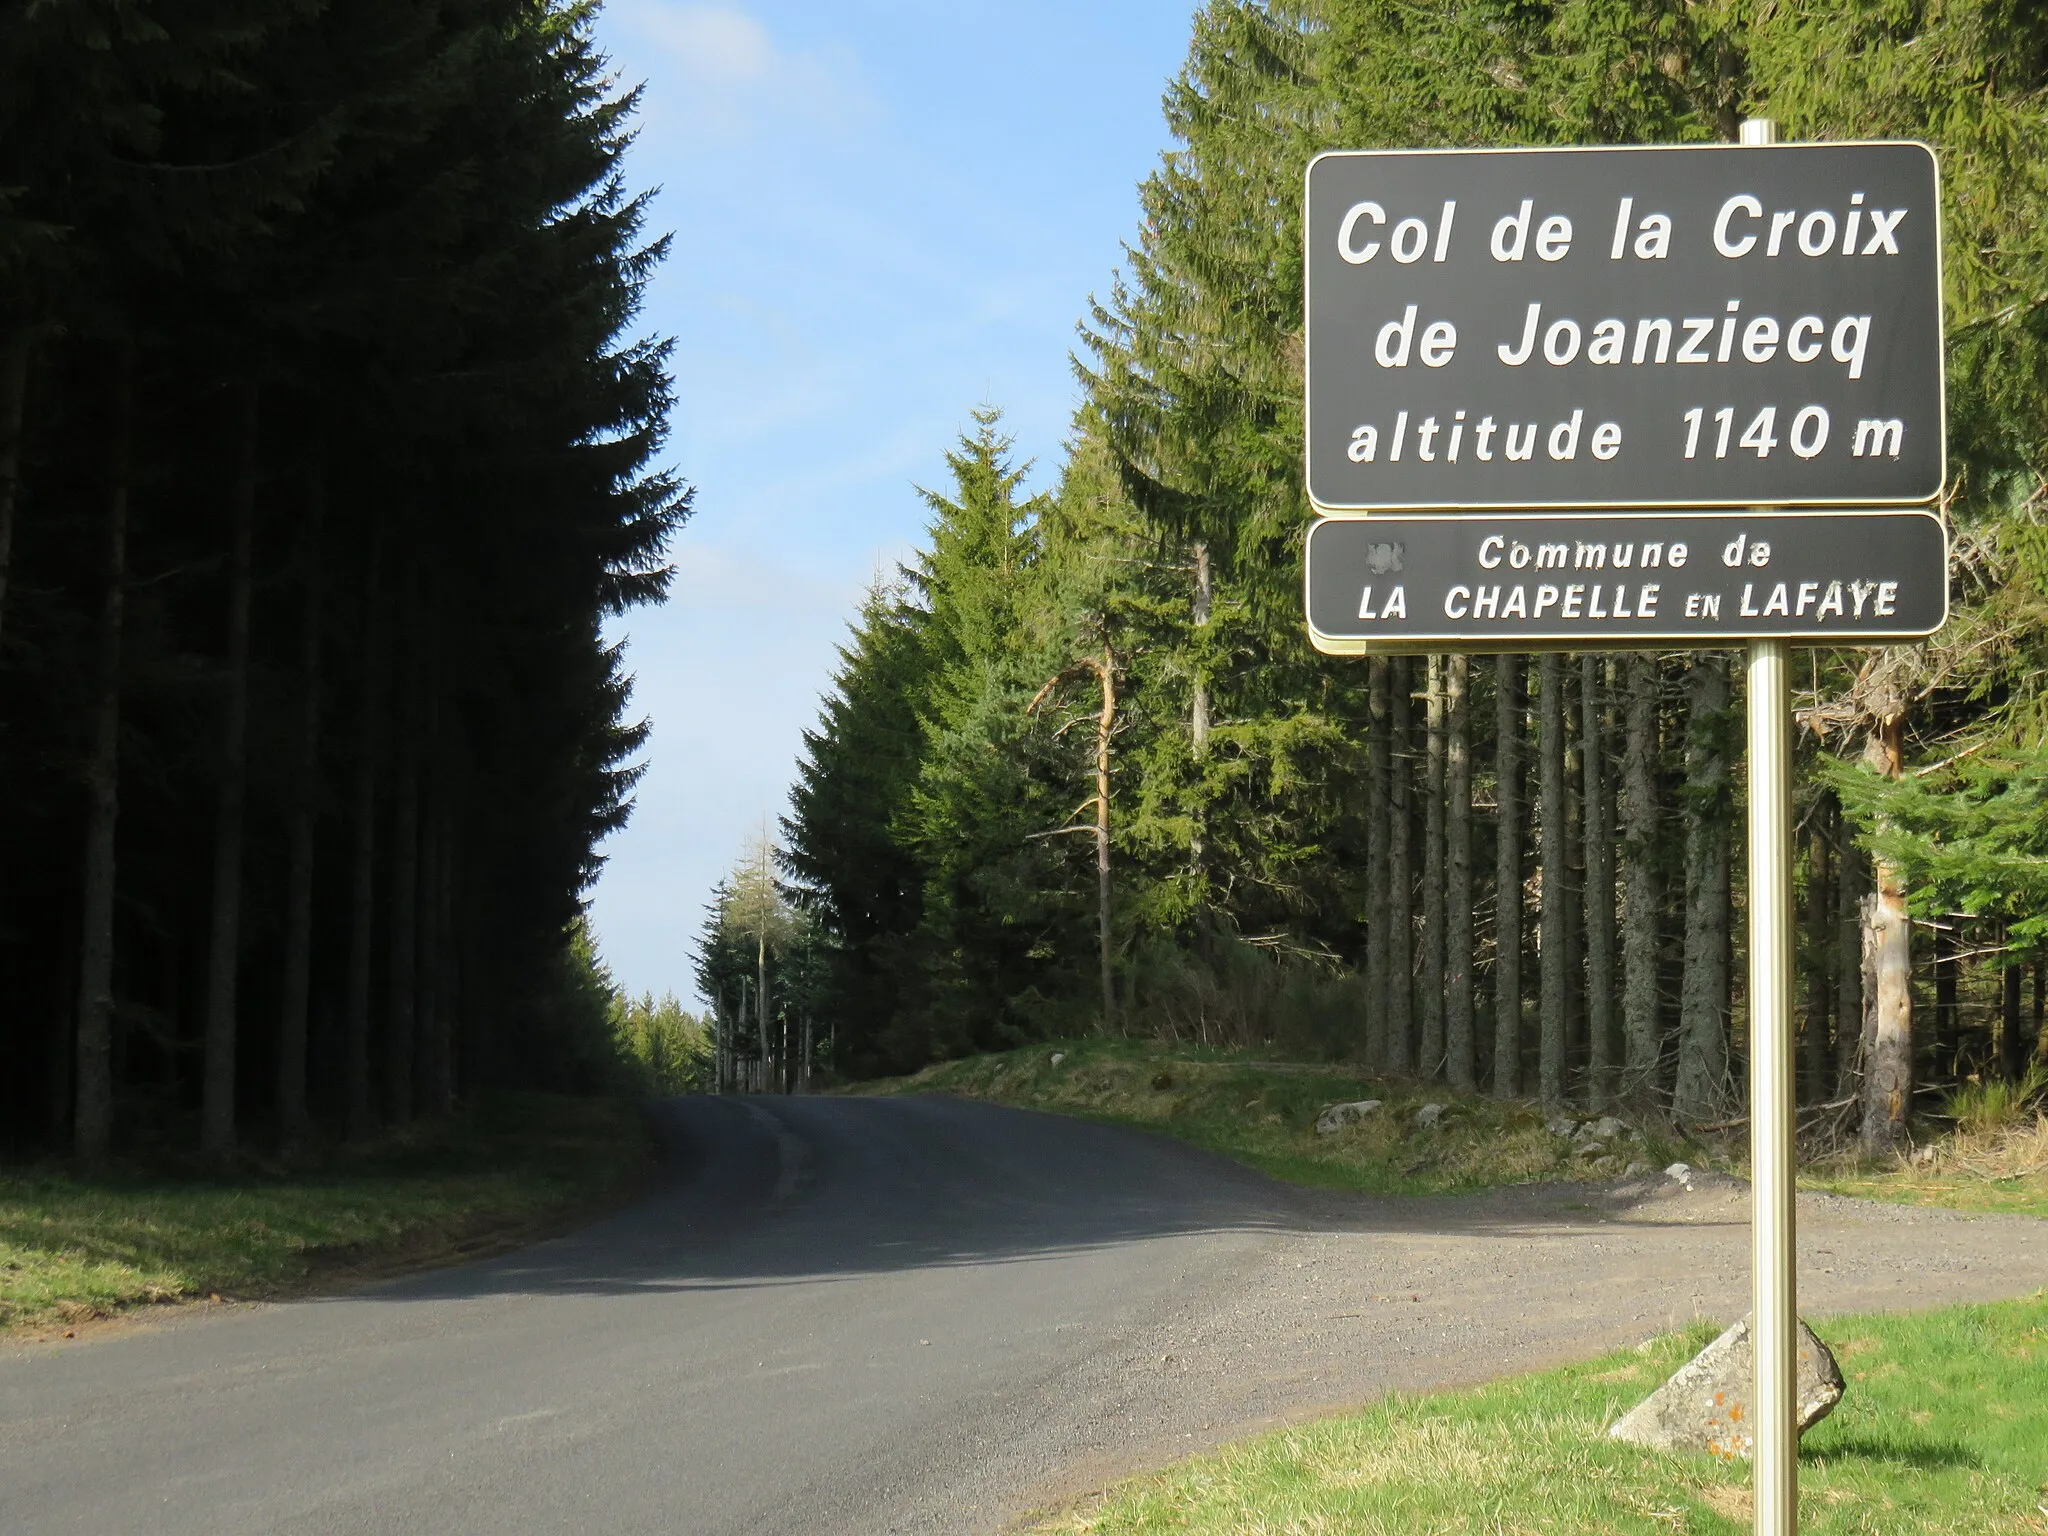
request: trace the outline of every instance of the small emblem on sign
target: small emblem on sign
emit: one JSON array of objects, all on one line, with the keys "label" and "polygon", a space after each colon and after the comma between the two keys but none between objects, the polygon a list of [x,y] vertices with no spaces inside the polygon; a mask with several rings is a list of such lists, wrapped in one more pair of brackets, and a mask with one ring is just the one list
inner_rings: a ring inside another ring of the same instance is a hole
[{"label": "small emblem on sign", "polygon": [[1383,575],[1399,573],[1404,569],[1402,559],[1404,547],[1400,542],[1376,543],[1368,544],[1367,555],[1368,570],[1374,575]]}]

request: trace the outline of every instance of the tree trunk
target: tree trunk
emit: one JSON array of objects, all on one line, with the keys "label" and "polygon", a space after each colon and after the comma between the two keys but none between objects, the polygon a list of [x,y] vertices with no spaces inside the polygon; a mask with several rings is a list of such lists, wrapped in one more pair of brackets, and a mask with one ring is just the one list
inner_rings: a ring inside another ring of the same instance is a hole
[{"label": "tree trunk", "polygon": [[446,1109],[445,1092],[439,1070],[440,992],[437,960],[440,950],[438,890],[442,857],[442,825],[431,784],[431,769],[422,768],[417,897],[415,975],[415,1027],[413,1071],[415,1113],[425,1116],[438,1116]]},{"label": "tree trunk", "polygon": [[755,1000],[756,1027],[759,1047],[761,1068],[758,1089],[765,1092],[769,1081],[771,1054],[768,1019],[768,989],[766,955],[766,931],[765,924],[757,933],[757,980]]},{"label": "tree trunk", "polygon": [[1385,1066],[1389,1072],[1404,1075],[1414,1071],[1413,986],[1413,829],[1409,803],[1412,771],[1409,727],[1411,711],[1410,663],[1404,658],[1390,658],[1389,683],[1390,755],[1389,802],[1388,969]]},{"label": "tree trunk", "polygon": [[75,1080],[74,1141],[78,1156],[89,1162],[104,1158],[110,1148],[112,1127],[113,965],[121,694],[128,518],[134,431],[136,355],[131,343],[117,350],[112,371],[107,442],[100,604],[96,633],[91,705],[92,735],[85,775],[88,794],[85,844]]},{"label": "tree trunk", "polygon": [[1425,662],[1426,729],[1423,804],[1424,843],[1422,881],[1421,955],[1418,970],[1417,996],[1420,1016],[1418,1075],[1428,1080],[1442,1076],[1444,1065],[1445,1029],[1444,983],[1446,964],[1445,810],[1447,798],[1444,657],[1432,654]]},{"label": "tree trunk", "polygon": [[1830,1082],[1827,1058],[1828,1030],[1832,1012],[1830,976],[1832,952],[1830,920],[1833,904],[1832,838],[1834,831],[1830,796],[1823,793],[1813,811],[1808,853],[1807,924],[1808,935],[1808,1004],[1803,1036],[1804,1092],[1807,1102],[1816,1103],[1825,1099]]},{"label": "tree trunk", "polygon": [[1584,755],[1580,738],[1575,669],[1568,658],[1562,668],[1562,694],[1560,703],[1564,724],[1565,853],[1562,866],[1565,876],[1561,895],[1564,908],[1565,956],[1565,1098],[1569,1103],[1586,1100],[1587,1041],[1584,897],[1586,872],[1581,789]]},{"label": "tree trunk", "polygon": [[1962,1075],[1962,1051],[1958,979],[1959,966],[1954,957],[1959,949],[1954,913],[1944,913],[1933,927],[1934,1041],[1933,1063],[1936,1079],[1959,1079]]},{"label": "tree trunk", "polygon": [[324,471],[316,466],[309,481],[303,545],[302,600],[297,745],[289,817],[283,985],[277,1062],[276,1113],[281,1142],[290,1147],[305,1141],[311,1129],[307,1098],[307,1060],[317,822],[320,789],[321,661],[321,612],[324,584],[322,534],[325,512]]},{"label": "tree trunk", "polygon": [[454,856],[454,832],[450,801],[450,754],[443,733],[442,694],[445,656],[437,621],[430,619],[431,657],[427,677],[427,716],[423,738],[430,768],[423,770],[425,783],[432,787],[423,800],[426,833],[422,843],[428,852],[421,878],[420,954],[418,960],[420,1007],[418,1065],[420,1108],[429,1115],[445,1115],[453,1105],[452,998],[447,965],[451,919],[450,871]]},{"label": "tree trunk", "polygon": [[1568,948],[1565,867],[1567,860],[1565,730],[1563,657],[1555,651],[1542,654],[1539,663],[1539,772],[1541,878],[1539,920],[1539,1097],[1546,1110],[1561,1108],[1566,1101],[1565,1072],[1567,1037]]},{"label": "tree trunk", "polygon": [[1368,912],[1366,978],[1365,1059],[1374,1068],[1385,1066],[1391,1005],[1391,931],[1390,816],[1392,760],[1391,742],[1390,661],[1384,656],[1373,656],[1368,662],[1369,694],[1369,745],[1367,792],[1367,890]]},{"label": "tree trunk", "polygon": [[372,1100],[369,1046],[374,947],[377,796],[381,695],[382,604],[380,551],[373,536],[365,582],[356,770],[353,788],[350,929],[345,1018],[344,1067],[345,1131],[349,1140],[361,1140],[375,1131],[376,1115]]},{"label": "tree trunk", "polygon": [[1839,1100],[1856,1096],[1865,1066],[1865,981],[1863,957],[1863,903],[1868,887],[1866,865],[1845,821],[1838,823],[1840,839],[1835,858],[1835,1032],[1834,1039],[1835,1073],[1832,1099]]},{"label": "tree trunk", "polygon": [[2033,1011],[2034,1061],[2048,1067],[2048,962],[2036,961],[2032,969],[2033,979],[2032,989]]},{"label": "tree trunk", "polygon": [[1728,1077],[1729,941],[1730,908],[1727,756],[1725,742],[1729,690],[1725,659],[1714,652],[1694,655],[1688,677],[1686,909],[1678,1068],[1673,1109],[1680,1120],[1698,1124],[1715,1118]]},{"label": "tree trunk", "polygon": [[1524,887],[1522,865],[1523,804],[1521,754],[1523,677],[1527,666],[1521,656],[1503,655],[1497,662],[1495,741],[1497,789],[1495,887],[1496,929],[1494,984],[1495,1039],[1492,1088],[1497,1098],[1514,1098],[1520,1093],[1522,1007],[1521,974]]},{"label": "tree trunk", "polygon": [[2001,970],[2001,1017],[2000,1052],[2003,1075],[2010,1081],[2021,1081],[2031,1063],[2033,1043],[2027,1036],[2023,1023],[2023,984],[2025,966],[2010,962]]},{"label": "tree trunk", "polygon": [[252,382],[238,388],[238,439],[233,491],[226,687],[220,744],[220,784],[214,831],[202,1105],[202,1150],[216,1158],[232,1153],[235,1143],[237,1025],[241,898],[247,768],[246,747],[249,705],[253,557],[260,394]]},{"label": "tree trunk", "polygon": [[1103,1029],[1112,1029],[1116,1022],[1112,938],[1110,835],[1110,792],[1111,746],[1116,712],[1115,659],[1107,645],[1100,660],[1094,665],[1100,680],[1102,704],[1098,722],[1095,764],[1095,833],[1098,899],[1098,942]]},{"label": "tree trunk", "polygon": [[1584,894],[1589,1085],[1590,1101],[1597,1108],[1605,1108],[1613,1099],[1615,1084],[1613,977],[1615,972],[1615,872],[1605,740],[1606,691],[1601,680],[1602,657],[1589,653],[1581,657],[1584,841],[1586,876]]},{"label": "tree trunk", "polygon": [[[1211,724],[1211,709],[1207,658],[1201,633],[1210,625],[1213,603],[1213,580],[1207,543],[1197,540],[1193,546],[1194,568],[1193,623],[1197,633],[1191,689],[1190,718],[1190,740],[1198,778],[1202,774]],[[1207,812],[1206,783],[1197,783],[1192,810],[1190,836],[1190,870],[1198,900],[1206,907],[1206,832]]]},{"label": "tree trunk", "polygon": [[1453,1089],[1470,1094],[1476,1085],[1473,1015],[1473,915],[1471,849],[1471,775],[1469,705],[1470,661],[1462,654],[1448,658],[1446,698],[1446,789],[1448,818],[1445,831],[1446,892],[1445,1041],[1448,1079]]},{"label": "tree trunk", "polygon": [[1623,768],[1623,829],[1624,885],[1621,945],[1623,973],[1622,1013],[1626,1041],[1622,1092],[1630,1098],[1647,1103],[1657,1084],[1662,1050],[1658,977],[1659,920],[1663,897],[1657,867],[1659,733],[1658,729],[1659,665],[1653,654],[1633,653],[1627,660],[1628,699]]},{"label": "tree trunk", "polygon": [[0,346],[0,635],[4,635],[5,602],[11,565],[11,550],[20,476],[29,362],[32,349],[32,333],[25,328],[9,336]]},{"label": "tree trunk", "polygon": [[[387,948],[387,1008],[384,1065],[384,1110],[389,1123],[402,1124],[412,1119],[417,1016],[420,816],[419,801],[420,758],[417,739],[417,654],[393,671],[400,699],[396,728],[397,761],[395,770]],[[417,649],[418,613],[412,590],[405,594],[404,643]],[[397,684],[399,677],[416,680]]]},{"label": "tree trunk", "polygon": [[[1911,976],[1911,931],[1903,868],[1880,856],[1873,859],[1875,891],[1865,904],[1866,947],[1874,984],[1860,1141],[1864,1154],[1875,1156],[1896,1149],[1905,1135],[1911,1108],[1913,1062]],[[1880,720],[1870,735],[1867,758],[1885,777],[1897,780],[1903,773],[1903,713],[1895,712]]]}]

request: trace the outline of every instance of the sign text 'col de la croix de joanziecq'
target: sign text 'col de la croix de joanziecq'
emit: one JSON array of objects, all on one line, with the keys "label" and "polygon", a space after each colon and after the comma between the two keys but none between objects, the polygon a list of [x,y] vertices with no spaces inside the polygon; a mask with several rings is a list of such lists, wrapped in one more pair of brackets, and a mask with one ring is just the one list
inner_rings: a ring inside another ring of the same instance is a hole
[{"label": "sign text 'col de la croix de joanziecq'", "polygon": [[[1725,643],[1762,634],[1841,641],[1928,633],[1946,617],[1946,537],[1937,516],[1906,510],[1938,496],[1946,473],[1938,175],[1931,151],[1912,142],[1626,149],[1334,152],[1313,161],[1307,179],[1307,483],[1316,509],[1339,518],[1369,514],[1370,529],[1321,524],[1309,544],[1311,632],[1323,648],[1508,648],[1519,643]],[[1742,508],[1746,528],[1721,531],[1678,517]],[[1724,558],[1737,532],[1745,534],[1738,564]],[[1821,516],[1778,509],[1855,508]]]}]

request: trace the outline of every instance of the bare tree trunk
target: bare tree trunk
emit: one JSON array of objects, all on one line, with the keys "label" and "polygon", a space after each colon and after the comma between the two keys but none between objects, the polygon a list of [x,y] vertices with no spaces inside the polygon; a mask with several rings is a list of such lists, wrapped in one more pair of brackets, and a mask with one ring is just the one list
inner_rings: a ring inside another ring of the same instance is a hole
[{"label": "bare tree trunk", "polygon": [[1827,1058],[1827,1040],[1831,1013],[1830,963],[1833,951],[1829,922],[1833,906],[1832,835],[1831,797],[1823,793],[1813,811],[1808,851],[1807,926],[1809,935],[1808,1004],[1803,1037],[1804,1092],[1807,1102],[1816,1103],[1825,1099],[1830,1081]]},{"label": "bare tree trunk", "polygon": [[1696,653],[1689,674],[1686,920],[1680,1027],[1680,1051],[1673,1110],[1681,1120],[1697,1123],[1714,1118],[1729,1071],[1729,836],[1727,816],[1728,768],[1725,743],[1728,684],[1725,659],[1713,652]]},{"label": "bare tree trunk", "polygon": [[235,1146],[237,1023],[244,822],[247,772],[246,747],[249,705],[253,557],[260,395],[254,383],[244,383],[238,391],[238,439],[233,491],[227,671],[220,746],[220,784],[214,832],[202,1106],[202,1150],[217,1158],[231,1153]]},{"label": "bare tree trunk", "polygon": [[1523,819],[1521,748],[1523,679],[1527,666],[1522,656],[1502,655],[1497,662],[1495,750],[1497,790],[1495,890],[1496,916],[1496,953],[1494,977],[1495,1036],[1493,1090],[1499,1099],[1519,1095],[1522,1015],[1521,972],[1523,921],[1522,825]]},{"label": "bare tree trunk", "polygon": [[1656,865],[1659,742],[1658,738],[1659,668],[1655,656],[1636,652],[1627,659],[1628,700],[1623,769],[1624,904],[1622,921],[1623,1019],[1625,1036],[1624,1093],[1646,1101],[1657,1083],[1662,1047],[1658,977],[1658,932],[1662,893]]},{"label": "bare tree trunk", "polygon": [[1446,794],[1449,812],[1445,831],[1446,911],[1445,1038],[1448,1080],[1457,1091],[1471,1093],[1476,1087],[1473,980],[1473,915],[1471,849],[1471,771],[1469,709],[1470,659],[1461,654],[1448,658],[1446,698]]},{"label": "bare tree trunk", "polygon": [[96,631],[91,710],[92,736],[85,776],[89,796],[83,867],[83,903],[75,1078],[74,1145],[80,1158],[96,1162],[109,1152],[112,1132],[113,964],[121,693],[128,520],[134,432],[136,355],[133,345],[125,342],[117,351],[112,370],[106,466],[100,608]]},{"label": "bare tree trunk", "polygon": [[302,624],[298,697],[298,738],[289,817],[283,986],[277,1063],[276,1110],[280,1139],[288,1147],[304,1142],[311,1129],[307,1098],[307,1061],[315,858],[320,779],[321,671],[321,612],[324,584],[322,534],[325,512],[324,468],[316,465],[309,480],[302,550]]},{"label": "bare tree trunk", "polygon": [[431,787],[424,799],[426,861],[421,878],[421,921],[419,1053],[420,1106],[426,1114],[444,1115],[453,1107],[452,1018],[453,1000],[447,964],[452,917],[451,870],[455,852],[448,745],[443,735],[442,697],[445,655],[437,620],[430,621],[431,657],[426,687],[428,696],[424,738],[430,766],[424,781]]},{"label": "bare tree trunk", "polygon": [[[2008,1080],[2017,1082],[2025,1076],[2033,1054],[2033,1042],[2028,1038],[2023,1025],[2023,983],[2025,966],[2009,962],[2001,971],[2000,1057],[2003,1074]],[[2007,930],[2001,924],[2001,940],[2010,938]]]},{"label": "bare tree trunk", "polygon": [[1560,1109],[1566,1102],[1565,1076],[1567,1045],[1568,972],[1567,893],[1567,793],[1563,657],[1555,651],[1542,654],[1539,663],[1539,764],[1541,895],[1539,918],[1539,1097],[1545,1109]]},{"label": "bare tree trunk", "polygon": [[1586,872],[1581,786],[1584,757],[1579,732],[1576,672],[1568,658],[1563,665],[1563,688],[1560,702],[1564,723],[1565,852],[1562,867],[1565,877],[1563,888],[1565,947],[1565,1098],[1576,1103],[1587,1099],[1587,1030],[1585,890]]},{"label": "bare tree trunk", "polygon": [[[1209,552],[1205,542],[1196,541],[1193,547],[1194,566],[1193,624],[1198,633],[1191,688],[1190,739],[1198,776],[1206,756],[1211,724],[1208,666],[1199,632],[1206,630],[1212,620],[1213,584]],[[1198,896],[1206,906],[1206,884],[1205,873],[1207,812],[1206,785],[1198,785],[1191,820],[1190,845],[1190,870]]]},{"label": "bare tree trunk", "polygon": [[1865,1065],[1865,976],[1863,958],[1863,900],[1867,893],[1866,862],[1855,845],[1845,818],[1839,825],[1841,840],[1836,854],[1835,969],[1835,1085],[1831,1097],[1838,1100],[1857,1096]]},{"label": "bare tree trunk", "polygon": [[11,551],[20,477],[28,372],[33,340],[32,333],[24,327],[0,343],[0,633],[4,633],[4,613],[11,562]]},{"label": "bare tree trunk", "polygon": [[1367,852],[1368,918],[1366,984],[1365,1059],[1378,1068],[1386,1063],[1391,1002],[1391,931],[1390,818],[1392,759],[1391,741],[1390,664],[1385,656],[1374,656],[1368,661],[1370,726],[1367,789]]},{"label": "bare tree trunk", "polygon": [[1101,687],[1101,709],[1098,721],[1095,766],[1095,834],[1098,896],[1098,942],[1103,1028],[1107,1031],[1116,1025],[1112,937],[1110,834],[1110,790],[1111,748],[1116,712],[1115,657],[1107,645],[1096,667]]},{"label": "bare tree trunk", "polygon": [[372,1100],[369,1046],[374,947],[377,793],[381,701],[382,633],[381,552],[373,534],[365,582],[357,749],[352,814],[350,937],[346,990],[344,1058],[345,1133],[350,1140],[366,1139],[376,1128],[376,1112]]},{"label": "bare tree trunk", "polygon": [[1406,1075],[1414,1070],[1412,821],[1410,811],[1410,788],[1413,767],[1410,748],[1411,687],[1409,662],[1404,658],[1390,658],[1390,723],[1388,943],[1388,971],[1385,1066],[1389,1072]]},{"label": "bare tree trunk", "polygon": [[1418,1074],[1427,1079],[1443,1075],[1445,1033],[1445,823],[1447,750],[1445,725],[1444,658],[1433,654],[1425,660],[1426,725],[1423,806],[1424,839],[1422,885],[1421,951],[1417,990],[1420,1018]]},{"label": "bare tree trunk", "polygon": [[769,996],[766,959],[766,923],[757,933],[757,981],[755,1001],[756,1024],[760,1054],[761,1069],[758,1090],[766,1091],[771,1065],[771,1049],[768,1004]]},{"label": "bare tree trunk", "polygon": [[[397,725],[397,761],[395,778],[387,942],[387,1010],[384,1067],[385,1115],[392,1124],[404,1124],[413,1115],[413,1071],[416,1052],[420,818],[419,813],[420,762],[416,733],[416,686],[401,683],[403,702]],[[417,635],[416,613],[408,613],[405,623],[409,638]],[[414,608],[408,592],[407,608]]]},{"label": "bare tree trunk", "polygon": [[2048,1067],[2048,962],[2036,961],[2032,969],[2032,1017],[2034,1041],[2034,1061]]},{"label": "bare tree trunk", "polygon": [[[1911,977],[1911,931],[1903,869],[1892,860],[1874,857],[1875,892],[1865,905],[1866,943],[1874,978],[1874,999],[1865,1082],[1860,1143],[1865,1155],[1878,1155],[1896,1148],[1905,1136],[1911,1108],[1913,1059]],[[1895,711],[1880,720],[1871,733],[1866,757],[1884,776],[1897,780],[1903,773],[1903,714]]]},{"label": "bare tree trunk", "polygon": [[1589,1092],[1592,1105],[1602,1109],[1612,1101],[1615,1089],[1614,1010],[1613,980],[1615,972],[1615,864],[1606,763],[1605,726],[1606,691],[1601,679],[1602,657],[1588,652],[1581,659],[1584,840],[1586,875],[1584,902],[1587,954],[1587,1024],[1589,1039]]},{"label": "bare tree trunk", "polygon": [[442,1024],[438,958],[441,950],[439,894],[444,833],[431,769],[423,768],[420,816],[416,972],[416,1004],[414,1070],[414,1109],[421,1116],[436,1116],[446,1111],[447,1101],[440,1043]]},{"label": "bare tree trunk", "polygon": [[1960,946],[1953,913],[1943,913],[1939,922],[1933,925],[1934,1041],[1933,1064],[1936,1078],[1958,1079],[1962,1076],[1962,1050],[1959,995],[1959,966],[1955,956]]}]

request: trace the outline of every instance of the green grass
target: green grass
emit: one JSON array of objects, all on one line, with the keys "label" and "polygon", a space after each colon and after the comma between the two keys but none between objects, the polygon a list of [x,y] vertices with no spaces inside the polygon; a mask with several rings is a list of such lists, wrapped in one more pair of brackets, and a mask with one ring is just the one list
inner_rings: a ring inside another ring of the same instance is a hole
[{"label": "green grass", "polygon": [[[945,1093],[1164,1132],[1292,1182],[1377,1194],[1414,1195],[1455,1193],[1533,1181],[1616,1178],[1617,1168],[1591,1166],[1545,1129],[1543,1116],[1528,1103],[1452,1095],[1445,1087],[1376,1079],[1351,1065],[1280,1062],[1241,1053],[1110,1037],[1042,1044],[940,1064],[912,1076],[865,1084],[849,1091],[874,1094]],[[2009,1105],[1994,1117],[1973,1098],[1967,1106],[1973,1118],[1930,1144],[1929,1160],[1895,1159],[1877,1167],[1844,1157],[1802,1169],[1802,1188],[1886,1201],[2048,1217],[2048,1119]],[[1708,1147],[1688,1144],[1649,1124],[1638,1137],[1615,1148],[1622,1170],[1633,1160],[1661,1169],[1676,1159],[1744,1174],[1739,1137]],[[1383,1114],[1328,1138],[1314,1133],[1315,1118],[1329,1104],[1367,1098],[1383,1099]],[[1450,1106],[1440,1128],[1417,1129],[1414,1114],[1427,1101]]]},{"label": "green grass", "polygon": [[[1122,1536],[1169,1532],[1243,1536],[1634,1536],[1734,1536],[1751,1528],[1747,1467],[1701,1456],[1660,1454],[1609,1441],[1604,1430],[1712,1335],[1700,1328],[1596,1361],[1457,1393],[1393,1397],[1361,1412],[1253,1439],[1116,1487],[1097,1505],[1038,1528],[1043,1532]],[[1983,1536],[2048,1531],[2048,1292],[2027,1301],[1895,1317],[1846,1317],[1820,1324],[1850,1384],[1836,1413],[1806,1436],[1801,1455],[1801,1530],[1815,1536]]]},{"label": "green grass", "polygon": [[1828,1192],[1900,1203],[1943,1206],[1969,1210],[2048,1217],[2048,1118],[2029,1106],[2014,1103],[1998,1116],[1981,1113],[1959,1118],[1952,1133],[1927,1141],[1913,1153],[1874,1168],[1851,1161],[1817,1166],[1803,1174],[1802,1186]]},{"label": "green grass", "polygon": [[[1570,1143],[1546,1131],[1543,1117],[1534,1107],[1372,1078],[1351,1067],[1263,1061],[1232,1053],[1130,1040],[1056,1042],[955,1061],[856,1090],[871,1093],[943,1093],[1063,1113],[1164,1132],[1290,1181],[1377,1194],[1443,1194],[1546,1179],[1615,1177],[1633,1160],[1661,1169],[1678,1155],[1678,1146],[1653,1135],[1616,1144],[1616,1163],[1599,1169],[1573,1155]],[[1385,1101],[1381,1114],[1330,1136],[1313,1129],[1319,1112],[1335,1103],[1374,1098]],[[1416,1111],[1430,1101],[1449,1106],[1441,1123],[1431,1129],[1416,1125]]]},{"label": "green grass", "polygon": [[54,1168],[0,1169],[0,1332],[73,1323],[151,1303],[212,1295],[246,1298],[284,1294],[325,1276],[439,1261],[587,1207],[624,1189],[647,1163],[651,1148],[645,1117],[629,1103],[537,1095],[488,1096],[456,1116],[298,1166],[251,1167],[231,1174],[121,1172],[87,1176]]}]

